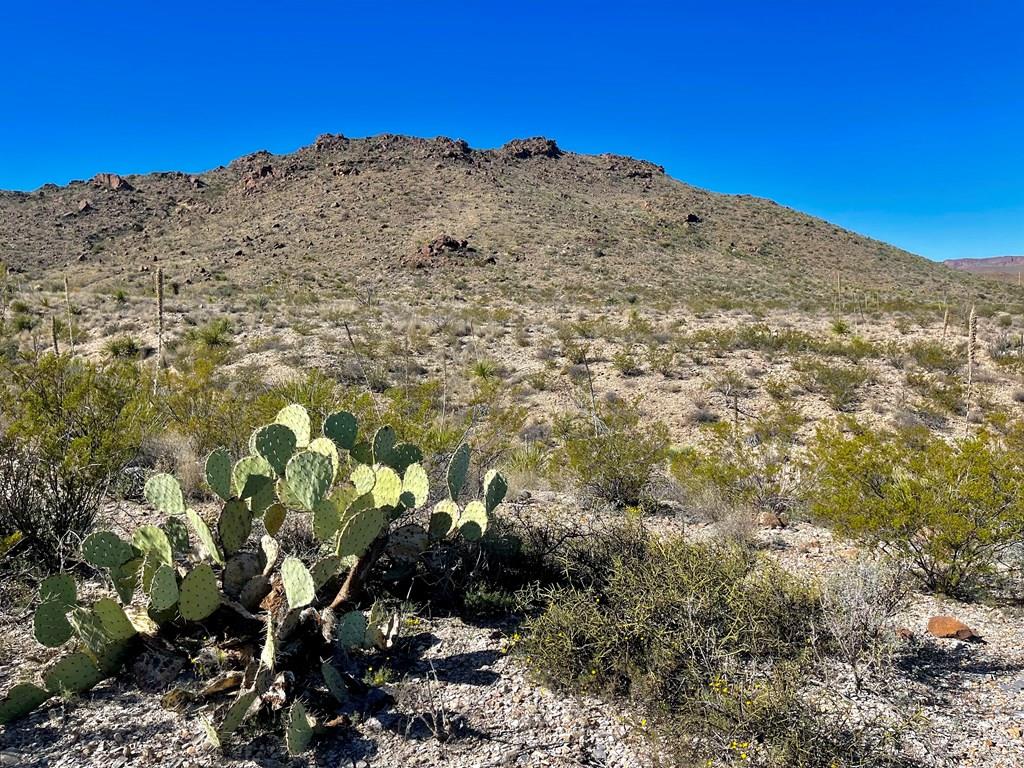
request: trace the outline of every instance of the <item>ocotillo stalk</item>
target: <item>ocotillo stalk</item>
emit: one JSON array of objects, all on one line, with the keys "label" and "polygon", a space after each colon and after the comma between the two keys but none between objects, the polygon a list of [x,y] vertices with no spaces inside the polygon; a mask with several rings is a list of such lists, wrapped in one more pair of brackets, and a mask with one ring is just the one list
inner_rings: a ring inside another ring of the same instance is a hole
[{"label": "ocotillo stalk", "polygon": [[942,337],[943,339],[947,336],[949,317],[949,309],[947,305],[944,310],[943,323]]},{"label": "ocotillo stalk", "polygon": [[164,275],[162,267],[158,267],[156,274],[157,319],[157,350],[155,380],[159,376],[159,372],[163,365],[163,343],[164,321],[163,315],[164,311]]},{"label": "ocotillo stalk", "polygon": [[976,360],[977,324],[977,318],[975,308],[973,305],[969,314],[968,327],[967,358],[967,373],[966,392],[965,415],[965,432],[969,424],[969,417],[973,380],[973,372]]},{"label": "ocotillo stalk", "polygon": [[73,356],[75,351],[72,308],[70,299],[69,282],[66,274],[64,277],[64,290],[67,316],[69,339],[69,353]]},{"label": "ocotillo stalk", "polygon": [[59,356],[60,352],[59,348],[58,337],[57,321],[55,316],[51,316],[51,338],[54,354]]}]

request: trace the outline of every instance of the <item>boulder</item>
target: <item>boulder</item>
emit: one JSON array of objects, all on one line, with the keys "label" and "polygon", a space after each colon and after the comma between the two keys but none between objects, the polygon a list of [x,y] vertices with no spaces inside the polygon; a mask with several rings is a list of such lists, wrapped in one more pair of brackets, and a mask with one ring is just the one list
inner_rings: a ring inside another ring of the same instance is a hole
[{"label": "boulder", "polygon": [[129,183],[117,174],[111,173],[98,173],[93,178],[91,183],[94,188],[109,189],[115,191],[130,191],[134,189]]},{"label": "boulder", "polygon": [[968,642],[983,642],[985,641],[968,626],[952,616],[940,615],[929,618],[927,629],[930,634],[940,639],[956,639]]},{"label": "boulder", "polygon": [[527,159],[535,157],[557,158],[563,154],[554,140],[538,137],[523,139],[514,139],[503,145],[499,151],[503,157],[517,159]]}]

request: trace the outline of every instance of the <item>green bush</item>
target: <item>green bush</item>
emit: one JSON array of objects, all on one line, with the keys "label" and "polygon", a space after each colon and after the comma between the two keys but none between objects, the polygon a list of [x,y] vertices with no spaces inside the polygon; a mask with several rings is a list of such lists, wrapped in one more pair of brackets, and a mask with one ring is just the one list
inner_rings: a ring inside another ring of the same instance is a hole
[{"label": "green bush", "polygon": [[842,533],[880,545],[910,559],[927,588],[955,595],[970,595],[993,574],[999,556],[1024,539],[1024,476],[1021,472],[1021,454],[986,432],[950,443],[922,429],[894,433],[870,429],[849,421],[820,428],[810,449],[817,478],[812,512]]},{"label": "green bush", "polygon": [[860,365],[842,366],[812,360],[803,362],[799,369],[804,373],[803,384],[808,391],[822,395],[833,409],[843,412],[853,410],[860,398],[859,389],[871,379],[870,373]]},{"label": "green bush", "polygon": [[555,419],[554,435],[565,446],[560,467],[587,498],[604,500],[617,507],[637,506],[648,499],[646,494],[668,455],[669,439],[667,427],[659,421],[649,425],[640,424],[640,414],[635,404],[618,401],[604,405],[599,413],[591,415],[571,414]]}]

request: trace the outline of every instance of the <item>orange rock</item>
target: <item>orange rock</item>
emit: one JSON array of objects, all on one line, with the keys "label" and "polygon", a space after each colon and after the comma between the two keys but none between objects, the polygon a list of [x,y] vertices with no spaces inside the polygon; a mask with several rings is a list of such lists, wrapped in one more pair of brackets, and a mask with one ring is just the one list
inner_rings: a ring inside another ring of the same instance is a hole
[{"label": "orange rock", "polygon": [[950,616],[933,616],[928,623],[928,632],[937,638],[954,639],[973,642],[983,642],[982,638],[964,623]]}]

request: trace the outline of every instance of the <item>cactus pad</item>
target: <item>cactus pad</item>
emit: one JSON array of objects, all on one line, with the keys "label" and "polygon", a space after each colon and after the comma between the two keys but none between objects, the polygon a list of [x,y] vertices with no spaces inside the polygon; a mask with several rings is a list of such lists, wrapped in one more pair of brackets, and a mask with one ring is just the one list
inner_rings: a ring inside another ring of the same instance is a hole
[{"label": "cactus pad", "polygon": [[162,528],[170,544],[173,553],[183,555],[189,552],[191,548],[187,527],[179,518],[168,518],[163,525]]},{"label": "cactus pad", "polygon": [[385,425],[379,428],[374,434],[372,441],[372,452],[374,463],[388,463],[393,448],[394,448],[397,438],[395,431],[391,426]]},{"label": "cactus pad", "polygon": [[319,541],[327,541],[336,534],[341,524],[341,512],[336,502],[332,497],[319,502],[314,506],[312,526],[314,534]]},{"label": "cactus pad", "polygon": [[183,618],[190,621],[200,621],[211,615],[220,606],[220,595],[217,585],[216,577],[211,567],[204,563],[199,565],[186,575],[180,587],[179,602],[179,610]]},{"label": "cactus pad", "polygon": [[269,536],[276,536],[284,522],[287,512],[287,508],[282,504],[276,503],[267,508],[263,516],[263,522]]},{"label": "cactus pad", "polygon": [[397,507],[402,491],[402,480],[394,470],[386,466],[381,466],[376,469],[376,480],[372,491],[373,505],[377,507]]},{"label": "cactus pad", "polygon": [[429,525],[429,537],[436,540],[444,538],[450,534],[454,528],[459,515],[459,508],[457,503],[450,499],[444,499],[434,506]]},{"label": "cactus pad", "polygon": [[288,463],[285,474],[286,484],[289,492],[300,504],[303,509],[312,511],[316,504],[323,499],[332,482],[333,470],[330,459],[322,454],[311,451],[305,451],[295,455]]},{"label": "cactus pad", "polygon": [[264,561],[263,575],[269,575],[278,560],[280,549],[278,542],[271,536],[265,535],[261,537],[260,546]]},{"label": "cactus pad", "polygon": [[160,565],[154,573],[151,582],[149,592],[150,604],[153,609],[158,612],[166,611],[173,607],[178,601],[179,593],[176,573],[173,567],[168,565]]},{"label": "cactus pad", "polygon": [[242,548],[250,535],[252,523],[251,513],[243,501],[236,499],[232,499],[225,503],[218,524],[218,531],[225,554],[233,554]]},{"label": "cactus pad", "polygon": [[281,409],[277,414],[274,421],[289,428],[293,433],[296,439],[296,448],[306,448],[310,442],[311,432],[311,424],[309,415],[305,408],[298,404],[292,404]]},{"label": "cactus pad", "polygon": [[271,584],[269,578],[262,574],[258,574],[245,585],[239,596],[239,601],[246,609],[251,611],[256,610],[265,597],[271,592]]},{"label": "cactus pad", "polygon": [[102,680],[102,675],[96,663],[85,652],[74,652],[62,658],[44,674],[44,683],[47,690],[51,693],[56,694],[64,692],[75,693],[81,693],[93,687]]},{"label": "cactus pad", "polygon": [[260,558],[255,554],[248,552],[242,552],[229,559],[226,564],[221,576],[224,592],[231,597],[238,597],[245,586],[251,579],[262,572]]},{"label": "cactus pad", "polygon": [[198,539],[209,556],[216,562],[220,564],[224,564],[224,557],[212,533],[204,520],[192,509],[186,511],[186,517],[194,530]]},{"label": "cactus pad", "polygon": [[508,489],[507,482],[503,476],[495,470],[491,469],[485,476],[484,483],[484,501],[486,510],[489,515],[504,500]]},{"label": "cactus pad", "polygon": [[132,535],[132,545],[140,552],[144,554],[153,553],[155,559],[164,564],[171,564],[173,559],[171,542],[163,529],[154,525],[145,524],[138,527]]},{"label": "cactus pad", "polygon": [[342,562],[340,557],[336,556],[328,556],[317,561],[314,565],[310,572],[316,589],[319,590],[339,572]]},{"label": "cactus pad", "polygon": [[144,491],[146,498],[155,509],[165,514],[174,515],[182,514],[185,510],[184,496],[180,485],[177,479],[168,473],[160,473],[149,478],[145,485]]},{"label": "cactus pad", "polygon": [[386,550],[388,555],[394,560],[403,562],[414,561],[426,550],[429,544],[429,539],[426,531],[418,524],[412,523],[400,527],[391,532],[389,536]]},{"label": "cactus pad", "polygon": [[459,518],[458,523],[460,533],[467,541],[478,541],[483,535],[486,530],[488,522],[487,510],[483,502],[476,500],[466,505]]},{"label": "cactus pad", "polygon": [[350,413],[342,411],[330,415],[325,419],[323,427],[323,434],[333,442],[340,449],[351,450],[355,444],[358,429],[355,417]]},{"label": "cactus pad", "polygon": [[423,457],[422,451],[416,446],[410,443],[403,442],[394,445],[385,462],[396,471],[402,473],[411,465],[422,461]]},{"label": "cactus pad", "polygon": [[143,558],[135,558],[125,563],[109,570],[112,583],[122,603],[126,604],[130,603],[138,585],[141,571],[144,562]]},{"label": "cactus pad", "polygon": [[102,598],[93,605],[92,611],[100,620],[104,633],[110,642],[118,643],[129,639],[135,636],[136,630],[123,609],[113,600],[109,598]]},{"label": "cactus pad", "polygon": [[468,444],[462,442],[451,457],[447,470],[446,476],[450,499],[456,500],[465,483],[468,472],[470,460],[470,450]]},{"label": "cactus pad", "polygon": [[338,622],[335,629],[335,634],[341,646],[347,649],[352,649],[362,647],[365,637],[367,626],[367,619],[361,611],[352,611],[343,615]]},{"label": "cactus pad", "polygon": [[388,518],[384,511],[377,509],[371,509],[354,516],[347,520],[339,538],[337,553],[341,558],[350,555],[361,555],[376,538],[387,523]]},{"label": "cactus pad", "polygon": [[427,502],[429,495],[429,478],[424,468],[419,463],[412,463],[405,469],[402,484],[402,490],[403,494],[411,494],[413,501],[412,507],[417,508],[422,506]]},{"label": "cactus pad", "polygon": [[91,564],[98,567],[115,568],[134,558],[136,554],[132,546],[110,531],[98,531],[89,535],[82,544],[82,552],[85,559]]},{"label": "cactus pad", "polygon": [[250,710],[257,697],[257,692],[253,690],[241,692],[227,710],[218,732],[219,739],[226,739],[239,727]]},{"label": "cactus pad", "polygon": [[217,448],[208,455],[205,464],[205,475],[208,486],[218,497],[225,501],[232,497],[231,483],[232,465],[230,453],[224,448]]},{"label": "cactus pad", "polygon": [[40,597],[43,602],[56,601],[68,607],[73,606],[77,600],[76,584],[73,577],[67,573],[59,573],[44,579],[39,588]]},{"label": "cactus pad", "polygon": [[287,716],[285,739],[289,755],[294,756],[300,755],[308,750],[313,736],[313,721],[309,718],[303,705],[300,701],[296,700],[292,705]]},{"label": "cactus pad", "polygon": [[289,556],[283,561],[281,567],[281,575],[289,607],[290,609],[300,608],[310,604],[315,599],[315,584],[312,576],[303,563],[297,558]]},{"label": "cactus pad", "polygon": [[222,745],[219,733],[211,721],[205,717],[200,717],[200,725],[205,735],[210,746],[217,750],[221,749]]},{"label": "cactus pad", "polygon": [[0,702],[0,725],[5,725],[28,714],[49,699],[52,694],[32,683],[21,683],[12,687]]},{"label": "cactus pad", "polygon": [[374,471],[371,466],[364,464],[360,464],[355,467],[351,474],[350,479],[356,491],[357,495],[361,496],[371,492],[375,484],[376,480]]},{"label": "cactus pad", "polygon": [[348,690],[340,673],[328,662],[323,662],[321,666],[321,670],[324,681],[329,691],[332,695],[339,703],[344,704],[348,702],[349,698]]},{"label": "cactus pad", "polygon": [[332,470],[332,484],[337,477],[341,464],[340,456],[337,447],[330,439],[324,437],[320,437],[313,440],[309,443],[308,450],[327,456],[331,460]]},{"label": "cactus pad", "polygon": [[257,430],[254,435],[254,451],[267,462],[278,476],[282,476],[289,460],[295,451],[297,443],[296,435],[290,428],[282,424],[275,423],[263,427]]},{"label": "cactus pad", "polygon": [[68,605],[59,600],[54,599],[41,603],[38,607],[33,618],[33,625],[35,640],[46,647],[58,647],[71,638],[73,632],[72,627],[67,618]]},{"label": "cactus pad", "polygon": [[232,495],[241,498],[247,482],[251,475],[257,475],[273,479],[274,471],[270,464],[260,456],[252,455],[241,458],[234,466],[231,477]]}]

